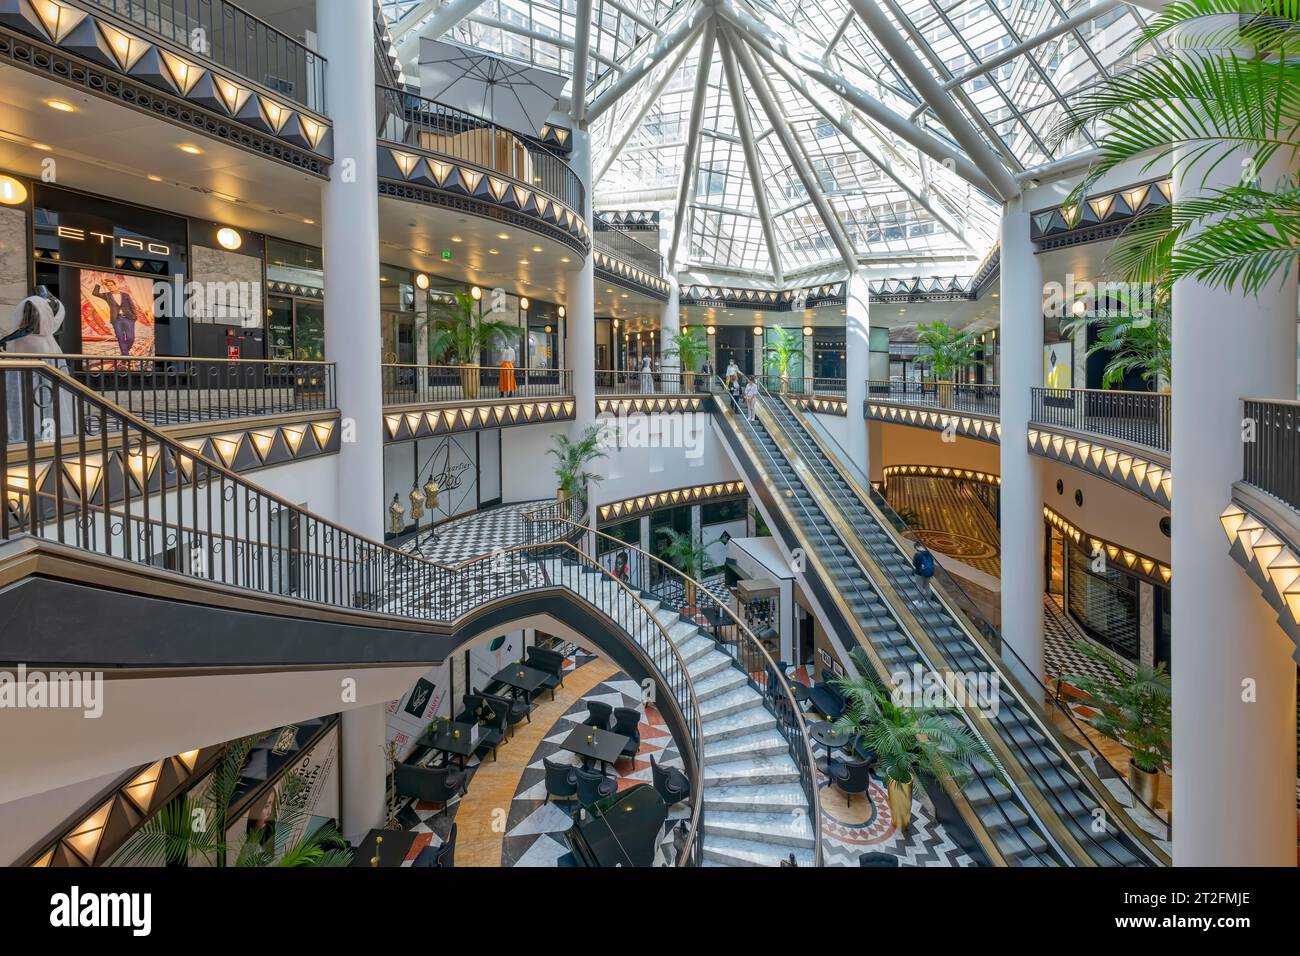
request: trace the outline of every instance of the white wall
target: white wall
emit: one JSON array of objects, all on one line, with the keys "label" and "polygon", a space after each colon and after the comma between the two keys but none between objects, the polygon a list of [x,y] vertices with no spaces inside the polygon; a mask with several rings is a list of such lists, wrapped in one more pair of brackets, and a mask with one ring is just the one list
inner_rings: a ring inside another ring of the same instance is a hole
[{"label": "white wall", "polygon": [[0,865],[12,865],[36,844],[119,777],[126,768],[93,779],[0,804]]},{"label": "white wall", "polygon": [[569,433],[569,422],[559,422],[502,429],[501,452],[501,496],[504,503],[550,499],[556,497],[557,485],[554,475],[555,459],[547,453],[555,436]]},{"label": "white wall", "polygon": [[297,505],[305,505],[308,509],[321,517],[331,520],[338,520],[338,486],[337,477],[338,455],[326,455],[254,471],[245,476],[250,483],[261,487]]},{"label": "white wall", "polygon": [[966,468],[1000,474],[999,445],[959,436],[952,442],[943,441],[943,432],[912,426],[881,424],[881,450],[877,456],[882,466],[918,464]]},{"label": "white wall", "polygon": [[676,444],[676,447],[627,447],[610,449],[608,457],[598,462],[593,470],[604,476],[593,492],[593,504],[599,504],[664,490],[741,479],[721,445],[706,413],[668,415],[628,416],[628,442],[659,444]]},{"label": "white wall", "polygon": [[[1042,499],[1044,503],[1086,532],[1136,551],[1168,564],[1171,558],[1171,540],[1159,530],[1160,519],[1169,515],[1167,510],[1137,494],[1077,468],[1048,460],[1044,461]],[[1083,507],[1075,506],[1075,490],[1083,491]],[[1056,483],[1059,478],[1063,484],[1063,494],[1057,494]]]}]

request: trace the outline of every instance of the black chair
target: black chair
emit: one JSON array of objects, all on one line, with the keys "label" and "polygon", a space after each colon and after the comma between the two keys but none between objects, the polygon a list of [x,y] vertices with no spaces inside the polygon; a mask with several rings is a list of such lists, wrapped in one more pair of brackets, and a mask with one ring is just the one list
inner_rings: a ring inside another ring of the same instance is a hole
[{"label": "black chair", "polygon": [[547,676],[540,689],[549,690],[553,701],[555,693],[555,687],[563,687],[563,673],[564,655],[558,652],[540,648],[530,645],[526,650],[525,662],[529,667],[546,672]]},{"label": "black chair", "polygon": [[838,687],[823,682],[815,684],[809,695],[809,699],[813,707],[831,721],[837,720],[847,710],[847,702]]},{"label": "black chair", "polygon": [[832,757],[828,763],[828,776],[846,795],[846,801],[850,806],[853,794],[866,793],[869,787],[872,763],[866,760],[842,761]]},{"label": "black chair", "polygon": [[605,798],[614,794],[617,788],[615,780],[600,773],[575,768],[577,800],[584,806],[590,806]]},{"label": "black chair", "polygon": [[556,763],[547,758],[543,758],[545,773],[546,803],[552,798],[571,800],[578,792],[578,783],[575,768],[568,764]]},{"label": "black chair", "polygon": [[653,786],[665,803],[671,806],[685,799],[689,794],[690,786],[688,778],[679,770],[675,768],[661,767],[656,761],[652,753],[650,759]]},{"label": "black chair", "polygon": [[498,702],[494,704],[492,700],[485,695],[474,695],[483,701],[482,706],[474,708],[473,712],[478,719],[481,731],[478,746],[475,752],[480,753],[491,750],[494,762],[497,758],[497,748],[506,740],[509,715],[509,708]]},{"label": "black chair", "polygon": [[457,835],[457,825],[453,823],[447,838],[439,847],[426,846],[420,851],[411,867],[429,867],[454,868],[454,854]]},{"label": "black chair", "polygon": [[635,757],[639,750],[640,743],[639,726],[641,716],[639,711],[633,708],[615,708],[613,712],[615,722],[613,729],[614,733],[628,737],[628,743],[624,745],[619,757]]},{"label": "black chair", "polygon": [[588,716],[583,724],[594,727],[599,730],[609,730],[613,709],[612,705],[598,701],[587,701]]},{"label": "black chair", "polygon": [[445,812],[451,798],[465,791],[467,775],[464,771],[448,767],[421,767],[405,764],[397,764],[395,768],[395,785],[397,794],[434,803],[443,803],[441,812]]},{"label": "black chair", "polygon": [[498,705],[506,710],[508,717],[508,724],[511,730],[517,723],[526,720],[531,723],[531,704],[524,698],[501,695],[493,695],[483,694],[484,698],[490,702],[494,707]]}]

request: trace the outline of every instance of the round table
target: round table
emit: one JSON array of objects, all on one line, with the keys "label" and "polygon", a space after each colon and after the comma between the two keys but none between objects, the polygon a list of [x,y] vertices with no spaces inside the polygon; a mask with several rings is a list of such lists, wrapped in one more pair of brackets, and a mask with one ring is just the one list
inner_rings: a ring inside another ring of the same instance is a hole
[{"label": "round table", "polygon": [[835,731],[832,724],[827,721],[818,721],[809,725],[808,732],[812,740],[826,749],[826,758],[818,758],[817,764],[818,770],[824,773],[828,773],[829,758],[832,751],[844,747],[850,742],[852,736],[849,732]]}]

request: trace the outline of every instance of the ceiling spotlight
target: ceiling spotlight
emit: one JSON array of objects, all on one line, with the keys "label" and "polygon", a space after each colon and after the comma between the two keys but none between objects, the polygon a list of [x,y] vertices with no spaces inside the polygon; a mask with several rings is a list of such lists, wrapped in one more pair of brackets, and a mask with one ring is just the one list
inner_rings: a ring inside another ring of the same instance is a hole
[{"label": "ceiling spotlight", "polygon": [[232,251],[238,250],[242,245],[242,237],[238,231],[229,227],[221,227],[216,234],[216,238],[219,244],[225,249]]},{"label": "ceiling spotlight", "polygon": [[454,243],[463,243],[463,238],[459,236],[451,236],[450,241]]},{"label": "ceiling spotlight", "polygon": [[473,286],[471,290],[471,297],[476,301],[481,300],[482,296],[482,292],[481,288],[477,286]]},{"label": "ceiling spotlight", "polygon": [[21,205],[27,200],[28,190],[22,182],[12,176],[0,175],[0,204],[11,206]]},{"label": "ceiling spotlight", "polygon": [[57,111],[67,113],[72,113],[77,111],[77,107],[67,101],[60,99],[51,98],[44,101],[48,107]]},{"label": "ceiling spotlight", "polygon": [[563,263],[568,263],[572,260],[568,257],[561,257],[560,261]]},{"label": "ceiling spotlight", "polygon": [[417,288],[423,291],[429,289],[430,281],[428,275],[423,273],[418,273],[415,277],[415,284]]},{"label": "ceiling spotlight", "polygon": [[518,261],[521,266],[526,266],[530,264],[530,261],[526,259],[522,259]]},{"label": "ceiling spotlight", "polygon": [[494,248],[490,248],[488,251],[490,255],[496,255],[500,254],[498,250]]},{"label": "ceiling spotlight", "polygon": [[544,252],[543,247],[537,246],[533,246],[530,250],[534,253],[540,253]]},{"label": "ceiling spotlight", "polygon": [[191,155],[200,155],[204,152],[201,148],[195,145],[187,143],[178,144],[177,148],[184,153]]},{"label": "ceiling spotlight", "polygon": [[507,232],[502,232],[497,234],[497,238],[503,240],[507,240],[511,237]]}]

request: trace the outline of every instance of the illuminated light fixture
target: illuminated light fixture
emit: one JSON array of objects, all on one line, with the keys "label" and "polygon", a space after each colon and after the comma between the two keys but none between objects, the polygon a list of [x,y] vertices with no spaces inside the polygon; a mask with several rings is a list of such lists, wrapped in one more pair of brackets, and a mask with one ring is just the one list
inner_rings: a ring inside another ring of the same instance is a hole
[{"label": "illuminated light fixture", "polygon": [[417,288],[423,291],[428,289],[430,284],[429,278],[426,274],[418,273],[415,277],[415,284]]},{"label": "illuminated light fixture", "polygon": [[308,225],[316,225],[316,220],[311,218],[303,218],[302,223]]},{"label": "illuminated light fixture", "polygon": [[11,206],[21,205],[26,202],[28,195],[28,190],[22,182],[14,177],[6,175],[0,175],[0,204]]},{"label": "illuminated light fixture", "polygon": [[35,141],[30,144],[32,148],[40,151],[49,152],[54,148],[44,142],[35,142]]},{"label": "illuminated light fixture", "polygon": [[520,309],[526,311],[529,307],[529,300],[525,297],[521,297],[520,302]]},{"label": "illuminated light fixture", "polygon": [[707,334],[711,336],[716,335],[716,327],[712,325],[708,325],[706,330]]},{"label": "illuminated light fixture", "polygon": [[806,337],[811,337],[813,334],[813,329],[809,326],[804,326],[803,329],[803,335]]},{"label": "illuminated light fixture", "polygon": [[183,152],[190,155],[200,155],[204,152],[202,149],[195,145],[187,143],[182,143],[177,146],[178,149]]},{"label": "illuminated light fixture", "polygon": [[239,112],[252,92],[224,78],[217,80],[217,91],[229,113],[233,115]]},{"label": "illuminated light fixture", "polygon": [[182,94],[188,94],[202,77],[205,70],[167,51],[159,50],[162,60],[170,75],[173,82]]},{"label": "illuminated light fixture", "polygon": [[85,12],[51,0],[37,0],[31,5],[55,43],[60,43],[87,17]]},{"label": "illuminated light fixture", "polygon": [[502,232],[497,234],[497,238],[503,240],[507,240],[511,237],[507,232]]},{"label": "illuminated light fixture", "polygon": [[64,839],[64,843],[71,849],[88,865],[92,865],[114,802],[111,798],[75,827]]},{"label": "illuminated light fixture", "polygon": [[151,45],[102,22],[100,27],[121,69],[129,71],[135,64],[149,49]]},{"label": "illuminated light fixture", "polygon": [[262,98],[261,102],[263,113],[266,120],[275,132],[279,132],[287,121],[292,112],[280,104],[266,98]]},{"label": "illuminated light fixture", "polygon": [[225,249],[232,251],[238,250],[242,245],[243,240],[241,234],[235,229],[228,227],[223,227],[217,231],[216,238],[219,244]]},{"label": "illuminated light fixture", "polygon": [[481,288],[477,286],[473,286],[471,289],[471,297],[476,301],[481,300],[482,296],[482,292]]},{"label": "illuminated light fixture", "polygon": [[454,243],[463,243],[463,238],[459,236],[450,236],[450,241]]},{"label": "illuminated light fixture", "polygon": [[620,320],[614,319],[612,324],[614,329],[618,329],[620,326]]},{"label": "illuminated light fixture", "polygon": [[543,247],[537,246],[533,246],[530,250],[534,253],[540,253],[544,252]]},{"label": "illuminated light fixture", "polygon": [[558,307],[558,315],[561,319],[565,318],[566,314],[566,308],[562,305]]},{"label": "illuminated light fixture", "polygon": [[523,266],[526,266],[530,264],[529,260],[525,259],[521,259],[520,261],[519,259],[519,264]]},{"label": "illuminated light fixture", "polygon": [[53,98],[45,100],[45,105],[54,110],[60,112],[69,113],[73,113],[77,111],[77,107],[64,100]]},{"label": "illuminated light fixture", "polygon": [[552,326],[547,325],[543,328],[546,334],[551,334],[553,330]]},{"label": "illuminated light fixture", "polygon": [[571,261],[570,257],[561,257],[561,262],[566,264],[570,262],[572,262]]},{"label": "illuminated light fixture", "polygon": [[763,336],[763,329],[762,325],[753,327],[753,332],[754,336]]},{"label": "illuminated light fixture", "polygon": [[1072,311],[1075,316],[1082,316],[1087,310],[1085,302],[1081,299],[1075,302],[1072,307]]},{"label": "illuminated light fixture", "polygon": [[488,249],[489,254],[494,256],[499,254],[499,250],[492,248]]},{"label": "illuminated light fixture", "polygon": [[162,177],[155,174],[149,174],[147,177],[148,180],[152,182],[159,183],[163,181]]}]

